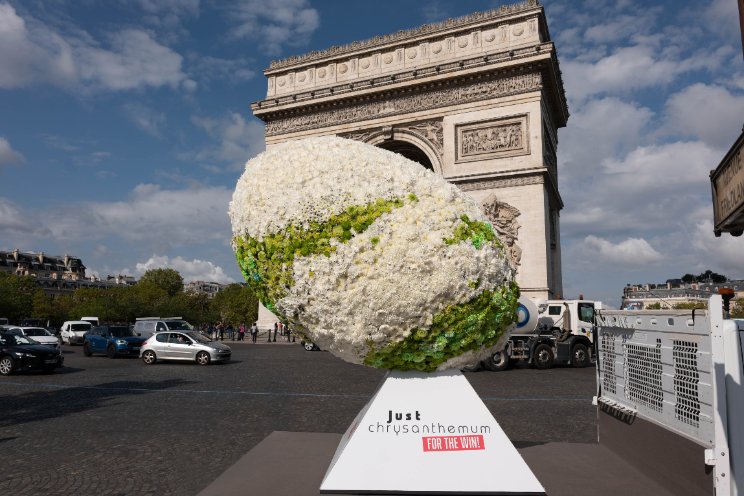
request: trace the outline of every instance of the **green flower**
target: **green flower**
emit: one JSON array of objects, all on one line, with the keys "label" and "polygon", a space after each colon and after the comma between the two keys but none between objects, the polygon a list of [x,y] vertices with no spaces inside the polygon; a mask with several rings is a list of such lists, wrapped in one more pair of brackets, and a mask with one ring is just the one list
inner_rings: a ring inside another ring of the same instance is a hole
[{"label": "green flower", "polygon": [[[344,243],[366,230],[380,216],[404,205],[403,201],[399,199],[388,200],[380,198],[365,206],[351,206],[340,214],[332,216],[323,223],[314,222],[306,229],[292,225],[279,232],[265,236],[261,242],[249,236],[233,238],[235,253],[238,265],[247,283],[255,292],[260,301],[270,310],[276,314],[275,303],[287,294],[293,283],[293,267],[295,258],[301,256],[322,255],[327,257],[336,252],[336,247],[329,244],[333,238],[340,243]],[[374,237],[370,240],[373,246],[379,243],[379,237]],[[413,198],[408,201],[418,201]]]},{"label": "green flower", "polygon": [[434,316],[431,328],[427,330],[415,329],[403,341],[380,346],[368,342],[370,350],[364,360],[364,364],[379,368],[430,372],[446,361],[465,352],[495,345],[501,337],[507,327],[516,321],[519,294],[519,289],[515,282],[509,285],[481,293],[472,300],[464,304],[450,306],[440,313]]}]

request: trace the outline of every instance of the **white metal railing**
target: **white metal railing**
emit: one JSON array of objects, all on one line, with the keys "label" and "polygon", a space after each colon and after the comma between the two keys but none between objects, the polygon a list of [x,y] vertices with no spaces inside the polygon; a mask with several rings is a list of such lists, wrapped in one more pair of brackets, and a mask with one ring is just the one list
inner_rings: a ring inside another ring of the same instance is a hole
[{"label": "white metal railing", "polygon": [[598,362],[598,402],[626,414],[635,415],[658,424],[706,447],[712,447],[715,441],[712,364],[711,353],[711,324],[707,313],[702,311],[685,311],[616,311],[606,310],[598,313],[597,340]]}]

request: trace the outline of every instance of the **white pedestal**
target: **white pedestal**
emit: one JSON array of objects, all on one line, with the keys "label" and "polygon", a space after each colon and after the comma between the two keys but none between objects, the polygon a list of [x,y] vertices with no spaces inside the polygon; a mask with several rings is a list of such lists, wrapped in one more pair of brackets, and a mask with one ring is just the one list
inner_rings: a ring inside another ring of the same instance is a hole
[{"label": "white pedestal", "polygon": [[419,494],[544,495],[544,489],[464,376],[458,371],[430,373],[392,371],[371,400],[358,415],[343,437],[321,485],[320,492],[324,494],[344,493],[367,494]]}]

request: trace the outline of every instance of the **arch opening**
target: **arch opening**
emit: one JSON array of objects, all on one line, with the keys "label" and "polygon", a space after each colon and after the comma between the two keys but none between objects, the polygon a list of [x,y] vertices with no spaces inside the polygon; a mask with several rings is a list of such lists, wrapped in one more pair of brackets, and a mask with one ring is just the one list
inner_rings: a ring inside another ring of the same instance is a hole
[{"label": "arch opening", "polygon": [[401,155],[406,158],[420,164],[429,170],[434,171],[434,167],[431,161],[424,151],[412,144],[407,142],[395,140],[389,140],[376,144],[376,146]]}]

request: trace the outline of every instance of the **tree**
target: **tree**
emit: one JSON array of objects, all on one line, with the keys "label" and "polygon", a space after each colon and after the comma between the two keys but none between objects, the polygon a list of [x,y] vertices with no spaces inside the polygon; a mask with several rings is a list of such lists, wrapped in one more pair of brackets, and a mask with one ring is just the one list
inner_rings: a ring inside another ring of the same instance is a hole
[{"label": "tree", "polygon": [[18,276],[0,271],[0,316],[8,318],[12,322],[17,322],[26,317],[31,316],[33,309],[33,301],[36,288],[35,280],[31,277],[27,276]]},{"label": "tree", "polygon": [[744,318],[744,301],[739,301],[737,302],[732,302],[730,310],[730,317],[739,319]]},{"label": "tree", "polygon": [[183,291],[184,286],[183,282],[183,278],[178,271],[168,268],[161,268],[159,269],[151,269],[145,272],[138,284],[146,283],[150,283],[164,290],[168,295],[172,297]]},{"label": "tree", "polygon": [[694,275],[687,273],[680,279],[684,282],[689,284],[697,281],[696,277]]},{"label": "tree", "polygon": [[715,283],[723,283],[728,280],[726,276],[716,273],[709,269],[697,276],[697,282],[707,282],[709,281]]},{"label": "tree", "polygon": [[674,304],[673,308],[679,310],[705,309],[707,309],[707,302],[702,301],[700,302],[692,302],[680,303]]},{"label": "tree", "polygon": [[258,317],[258,299],[250,288],[239,284],[231,284],[216,294],[212,302],[212,310],[221,319],[235,325],[242,323],[250,324],[256,321]]}]

